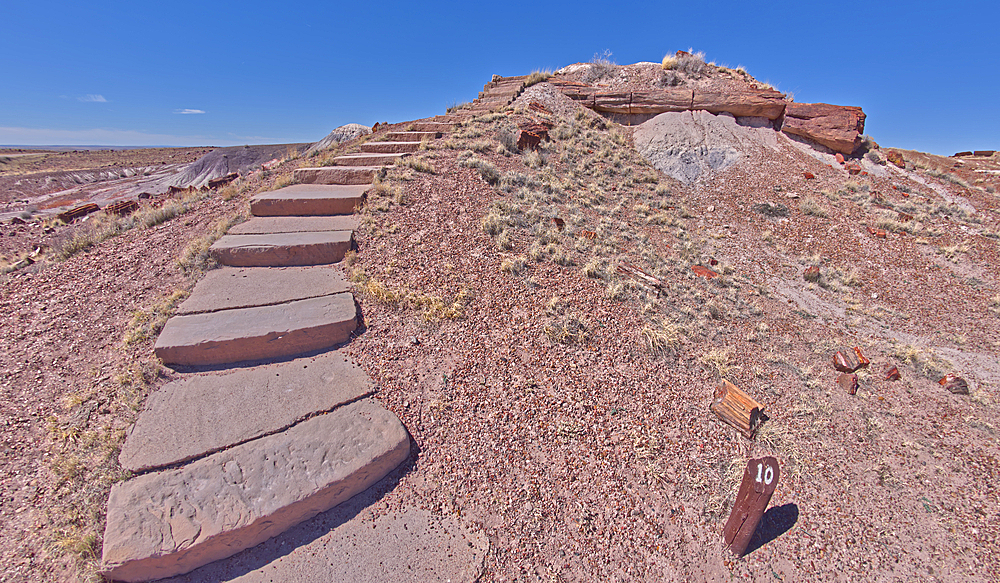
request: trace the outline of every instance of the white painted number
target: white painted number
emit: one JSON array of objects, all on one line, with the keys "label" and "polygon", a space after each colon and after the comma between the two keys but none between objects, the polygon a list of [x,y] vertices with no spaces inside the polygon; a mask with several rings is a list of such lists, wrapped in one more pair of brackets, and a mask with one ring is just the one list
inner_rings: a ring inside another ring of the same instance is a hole
[{"label": "white painted number", "polygon": [[771,466],[767,466],[766,471],[763,467],[763,464],[758,463],[758,470],[756,480],[756,482],[762,482],[762,472],[763,474],[763,481],[765,485],[770,485],[774,478],[774,471]]}]

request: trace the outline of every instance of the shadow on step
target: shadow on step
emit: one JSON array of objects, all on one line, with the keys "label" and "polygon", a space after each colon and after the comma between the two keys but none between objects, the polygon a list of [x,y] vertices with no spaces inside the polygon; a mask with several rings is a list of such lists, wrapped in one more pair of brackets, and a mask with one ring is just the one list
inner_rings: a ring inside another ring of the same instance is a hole
[{"label": "shadow on step", "polygon": [[[413,469],[420,452],[419,445],[410,437],[410,455],[402,464],[368,489],[343,503],[304,522],[258,545],[225,559],[212,563],[186,574],[158,581],[174,583],[207,583],[231,581],[241,577],[255,581],[260,577],[253,577],[254,572],[281,561],[290,559],[289,555],[297,549],[315,544],[322,544],[321,539],[360,515],[394,489],[403,477]],[[314,580],[316,573],[297,573],[300,581]]]}]

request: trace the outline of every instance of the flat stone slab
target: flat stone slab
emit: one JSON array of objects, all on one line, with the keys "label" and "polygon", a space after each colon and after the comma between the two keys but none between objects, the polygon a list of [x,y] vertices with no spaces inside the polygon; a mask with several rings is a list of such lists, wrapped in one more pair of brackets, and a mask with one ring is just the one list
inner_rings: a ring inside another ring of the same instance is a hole
[{"label": "flat stone slab", "polygon": [[239,224],[230,229],[227,234],[263,234],[324,231],[352,231],[358,228],[359,222],[355,217],[348,215],[339,215],[335,216],[294,216],[254,217],[247,221]]},{"label": "flat stone slab", "polygon": [[333,159],[334,164],[344,166],[386,166],[394,164],[397,160],[405,156],[407,153],[365,153],[363,154],[355,154],[340,156]]},{"label": "flat stone slab", "polygon": [[361,151],[368,153],[410,153],[418,151],[420,147],[420,142],[404,141],[406,142],[368,142],[361,144]]},{"label": "flat stone slab", "polygon": [[404,142],[421,142],[425,140],[432,140],[440,137],[440,133],[433,131],[422,132],[414,131],[406,131],[402,132],[387,132],[386,137],[387,141]]},{"label": "flat stone slab", "polygon": [[336,185],[370,185],[381,166],[332,166],[330,167],[308,168],[302,168],[294,170],[293,177],[296,181],[305,184]]},{"label": "flat stone slab", "polygon": [[217,240],[209,249],[210,256],[222,265],[242,267],[268,267],[322,265],[334,263],[341,261],[353,245],[353,231],[321,231],[311,232],[264,234],[248,234],[226,235]]},{"label": "flat stone slab", "polygon": [[382,478],[409,456],[409,436],[397,417],[373,401],[365,399],[309,419],[285,431],[226,450],[179,468],[145,475],[112,486],[109,500],[101,570],[110,580],[143,581],[181,574],[254,546],[354,496]]},{"label": "flat stone slab", "polygon": [[418,121],[410,123],[408,127],[413,131],[420,132],[450,132],[453,128],[455,124],[448,122]]},{"label": "flat stone slab", "polygon": [[357,326],[357,310],[352,293],[342,293],[270,306],[225,310],[210,313],[174,316],[167,321],[154,347],[155,355],[168,364],[193,366],[223,364],[252,360],[282,358],[331,347],[346,342]]},{"label": "flat stone slab", "polygon": [[196,375],[169,383],[151,394],[119,453],[119,461],[126,470],[139,473],[195,459],[270,434],[282,431],[312,415],[328,411],[372,393],[373,385],[370,377],[338,351],[314,357],[220,374]]},{"label": "flat stone slab", "polygon": [[353,213],[355,208],[363,202],[365,193],[370,187],[371,179],[363,184],[356,185],[299,184],[259,194],[250,199],[251,213],[256,217],[273,216],[306,216],[329,215],[348,215]]},{"label": "flat stone slab", "polygon": [[490,544],[485,534],[463,528],[454,517],[436,515],[428,511],[409,507],[389,515],[375,517],[366,508],[375,502],[375,494],[382,484],[377,484],[350,500],[252,549],[178,577],[166,580],[161,583],[199,583],[206,582],[272,583],[278,581],[315,582],[418,583],[430,582],[473,583],[480,576]]},{"label": "flat stone slab", "polygon": [[268,306],[299,300],[347,292],[351,288],[339,268],[294,267],[274,268],[263,267],[241,268],[223,267],[209,272],[197,283],[191,295],[179,305],[176,314],[182,315],[211,312],[228,309]]}]

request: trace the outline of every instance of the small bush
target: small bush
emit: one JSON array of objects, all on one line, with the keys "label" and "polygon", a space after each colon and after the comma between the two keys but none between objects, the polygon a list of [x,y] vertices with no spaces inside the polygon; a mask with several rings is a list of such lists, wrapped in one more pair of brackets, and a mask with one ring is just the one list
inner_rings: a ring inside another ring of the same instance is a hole
[{"label": "small bush", "polygon": [[823,218],[828,217],[828,212],[822,207],[812,198],[805,198],[800,201],[799,208],[802,213],[807,215],[811,215]]},{"label": "small bush", "polygon": [[552,75],[551,72],[546,70],[547,71],[535,71],[531,73],[525,81],[525,87],[529,87],[533,85],[547,81]]},{"label": "small bush", "polygon": [[699,75],[705,70],[707,66],[704,60],[704,53],[700,52],[695,53],[692,49],[689,53],[681,53],[675,56],[665,55],[661,66],[663,70],[680,71],[693,75]]},{"label": "small bush", "polygon": [[789,210],[787,206],[781,204],[773,205],[769,203],[759,203],[752,206],[753,210],[763,215],[770,217],[783,217],[788,216]]},{"label": "small bush", "polygon": [[527,260],[525,256],[518,256],[516,257],[509,257],[502,260],[500,268],[502,272],[513,275],[517,275],[523,272],[526,266]]}]

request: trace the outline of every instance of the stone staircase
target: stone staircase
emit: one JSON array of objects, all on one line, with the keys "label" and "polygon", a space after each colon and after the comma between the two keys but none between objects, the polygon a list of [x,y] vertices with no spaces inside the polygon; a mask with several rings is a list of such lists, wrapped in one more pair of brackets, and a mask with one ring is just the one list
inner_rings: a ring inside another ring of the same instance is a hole
[{"label": "stone staircase", "polygon": [[[102,573],[112,580],[143,581],[180,575],[244,551],[346,501],[378,482],[410,456],[409,435],[397,417],[374,401],[371,379],[336,348],[349,341],[358,326],[356,302],[340,269],[335,266],[352,246],[356,221],[352,215],[378,171],[453,126],[454,120],[410,123],[416,131],[387,133],[385,141],[362,144],[362,153],[336,158],[337,166],[295,170],[298,184],[255,196],[250,203],[252,218],[212,244],[210,254],[222,267],[207,274],[164,327],[153,349],[159,358],[174,367],[212,367],[191,370],[152,394],[125,442],[118,460],[137,476],[111,487],[102,559]],[[368,539],[377,561],[395,565],[383,555],[396,546],[414,549],[455,576],[474,575],[482,558],[482,545],[465,539],[457,525],[408,508],[376,535],[363,528],[350,536]],[[327,580],[335,572],[351,572],[355,567],[311,564],[305,553],[282,564],[293,570],[278,578],[302,578],[289,574],[309,563],[316,580]],[[409,523],[434,524],[424,529],[409,529]],[[364,562],[372,558],[362,553],[351,560]],[[398,579],[390,571],[383,580]],[[360,562],[356,569],[372,571]]]}]

